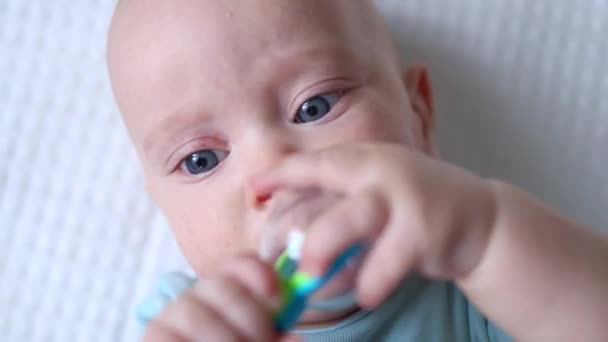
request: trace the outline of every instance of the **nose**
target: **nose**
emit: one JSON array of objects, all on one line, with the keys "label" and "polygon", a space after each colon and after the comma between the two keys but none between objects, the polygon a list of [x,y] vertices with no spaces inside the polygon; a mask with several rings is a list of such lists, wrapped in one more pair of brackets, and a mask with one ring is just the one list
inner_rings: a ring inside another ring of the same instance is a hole
[{"label": "nose", "polygon": [[260,208],[271,198],[272,194],[257,194],[251,185],[254,179],[269,171],[289,155],[300,152],[301,148],[296,135],[283,128],[277,127],[270,127],[249,136],[247,140],[248,151],[246,156],[247,160],[246,188],[248,201],[254,208]]}]

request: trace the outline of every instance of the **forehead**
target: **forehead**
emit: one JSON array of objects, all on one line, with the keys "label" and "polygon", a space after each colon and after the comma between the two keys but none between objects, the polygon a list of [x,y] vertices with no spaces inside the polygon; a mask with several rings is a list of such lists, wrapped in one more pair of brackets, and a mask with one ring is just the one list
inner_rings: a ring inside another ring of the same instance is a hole
[{"label": "forehead", "polygon": [[[340,59],[339,54],[364,55],[369,54],[376,36],[373,4],[367,0],[252,0],[216,1],[212,0],[130,0],[121,4],[115,17],[111,38],[110,61],[117,98],[126,117],[127,126],[134,127],[129,121],[151,121],[158,121],[154,113],[166,113],[179,109],[185,99],[234,90],[243,93],[243,87],[256,87],[272,74],[283,74],[291,63],[314,60],[313,56],[325,53],[328,58]],[[145,119],[129,112],[146,112]]]},{"label": "forehead", "polygon": [[[144,76],[162,76],[166,73],[173,74],[178,68],[184,69],[185,64],[208,65],[212,70],[225,71],[222,67],[230,66],[228,71],[240,72],[248,70],[251,62],[264,55],[301,47],[307,44],[321,44],[326,40],[340,41],[346,45],[361,41],[358,36],[365,32],[362,27],[371,28],[364,21],[371,16],[364,10],[370,2],[363,0],[239,0],[227,1],[203,0],[130,0],[120,5],[115,17],[111,38],[117,43],[110,46],[115,48],[117,57],[127,57],[120,60],[121,65],[129,64],[127,68],[122,68],[123,73],[136,73],[140,78]],[[153,75],[146,73],[146,68],[155,70]]]}]

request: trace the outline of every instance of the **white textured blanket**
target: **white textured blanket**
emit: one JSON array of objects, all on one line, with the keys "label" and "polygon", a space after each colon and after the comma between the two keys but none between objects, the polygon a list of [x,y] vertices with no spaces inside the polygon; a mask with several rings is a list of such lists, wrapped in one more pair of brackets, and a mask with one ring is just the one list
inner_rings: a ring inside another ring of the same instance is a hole
[{"label": "white textured blanket", "polygon": [[[141,175],[111,96],[104,63],[105,34],[113,6],[113,0],[0,0],[0,341],[134,341],[138,333],[132,314],[133,303],[145,293],[157,273],[184,265],[161,216],[143,193]],[[444,157],[482,173],[514,182],[579,220],[599,229],[608,227],[608,69],[608,1],[535,0],[489,1],[473,0],[379,0],[400,40],[407,61],[420,60],[430,63],[437,92],[440,143]]]}]

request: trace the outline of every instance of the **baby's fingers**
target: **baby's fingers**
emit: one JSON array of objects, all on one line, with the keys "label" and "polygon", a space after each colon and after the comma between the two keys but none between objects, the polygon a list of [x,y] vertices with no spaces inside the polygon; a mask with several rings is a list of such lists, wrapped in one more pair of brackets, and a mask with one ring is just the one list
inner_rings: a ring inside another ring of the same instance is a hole
[{"label": "baby's fingers", "polygon": [[276,277],[270,267],[257,258],[253,257],[242,257],[227,262],[219,276],[202,280],[197,283],[189,290],[177,297],[148,328],[146,341],[197,341],[201,340],[218,341],[268,341],[277,340],[272,324],[272,313],[277,310],[272,305],[278,306],[278,287]]},{"label": "baby's fingers", "polygon": [[308,229],[306,241],[303,248],[302,265],[302,270],[318,277],[325,273],[333,262],[344,252],[356,244],[371,242],[382,230],[388,218],[388,208],[381,196],[372,192],[363,192],[355,196],[349,196],[319,216]]},{"label": "baby's fingers", "polygon": [[416,248],[416,241],[414,236],[405,233],[405,229],[391,229],[389,226],[382,235],[375,243],[373,247],[368,253],[363,265],[358,276],[357,287],[358,303],[364,307],[369,308],[373,308],[381,304],[388,296],[392,294],[401,283],[407,274],[413,270],[418,261],[416,259],[419,254]]},{"label": "baby's fingers", "polygon": [[238,258],[232,262],[225,265],[222,270],[223,275],[232,279],[240,284],[253,294],[253,296],[264,302],[271,308],[279,305],[280,298],[280,294],[278,278],[271,265],[264,262],[258,257],[253,255],[247,255]]},{"label": "baby's fingers", "polygon": [[365,165],[370,165],[369,161],[372,156],[364,146],[338,146],[307,154],[299,154],[290,156],[282,162],[274,169],[268,173],[253,180],[253,186],[257,194],[270,194],[283,188],[320,188],[343,192],[353,191],[353,179],[357,179],[357,186],[360,181],[366,170]]},{"label": "baby's fingers", "polygon": [[228,278],[219,278],[208,280],[204,287],[194,288],[194,293],[205,305],[209,307],[211,312],[220,313],[222,319],[236,331],[242,337],[249,341],[269,341],[275,338],[272,322],[272,308],[262,298],[258,298],[249,290],[241,284]]},{"label": "baby's fingers", "polygon": [[156,320],[148,327],[146,341],[182,341],[186,342],[203,340],[226,341],[240,341],[244,338],[224,319],[220,313],[201,301],[190,291],[182,295],[163,312],[160,317]]},{"label": "baby's fingers", "polygon": [[167,326],[159,322],[155,322],[148,327],[146,331],[146,335],[143,342],[189,342],[187,339],[178,334],[174,329]]}]

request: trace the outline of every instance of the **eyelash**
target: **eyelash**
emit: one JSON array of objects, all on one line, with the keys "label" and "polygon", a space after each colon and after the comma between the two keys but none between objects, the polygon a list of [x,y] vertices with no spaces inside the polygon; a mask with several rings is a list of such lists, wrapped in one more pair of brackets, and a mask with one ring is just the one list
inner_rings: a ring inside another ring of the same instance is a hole
[{"label": "eyelash", "polygon": [[[169,163],[173,165],[170,169],[169,174],[177,174],[184,177],[192,179],[199,180],[207,177],[216,171],[223,163],[230,153],[227,144],[222,139],[206,137],[204,138],[199,138],[190,140],[179,149],[185,152],[183,153],[178,150],[172,158],[171,156]],[[200,153],[206,151],[218,151],[226,154],[222,156],[218,156],[219,162],[216,167],[206,172],[197,175],[189,174],[185,167],[184,167],[187,160],[195,154]]]},{"label": "eyelash", "polygon": [[[218,149],[204,149],[188,154],[188,156],[182,159],[178,166],[179,170],[183,173],[191,177],[195,177],[200,178],[205,177],[212,174],[229,155],[229,151],[222,150]],[[215,161],[217,164],[210,169],[206,171],[196,174],[191,170],[188,164],[192,157],[198,154],[200,158],[200,156],[211,151],[214,155]]]},{"label": "eyelash", "polygon": [[[177,172],[188,178],[199,180],[208,177],[217,171],[221,166],[229,155],[230,151],[225,151],[218,148],[213,148],[208,145],[205,147],[201,147],[192,149],[193,152],[187,153],[185,157],[181,158],[175,167],[173,172]],[[226,153],[224,157],[219,161],[218,165],[209,171],[197,175],[188,173],[183,166],[190,157],[195,154],[200,152],[209,151],[209,150],[214,151],[220,150]],[[313,122],[320,121],[335,111],[335,108],[348,90],[341,90],[339,91],[328,91],[322,92],[307,98],[301,102],[299,104],[294,114],[292,114],[290,121],[295,123],[296,118],[300,110],[304,104],[318,97],[336,97],[335,101],[331,104],[331,108],[325,116]],[[305,125],[308,123],[296,123],[300,125]]]},{"label": "eyelash", "polygon": [[[318,94],[308,98],[301,103],[297,108],[292,116],[290,121],[297,124],[309,124],[314,122],[321,121],[327,116],[334,111],[335,107],[339,102],[344,93],[343,90],[339,92],[327,92]],[[302,109],[307,103],[313,103],[313,100],[323,99],[328,107],[327,112],[317,119],[308,122],[304,122],[299,116],[303,114]]]}]

